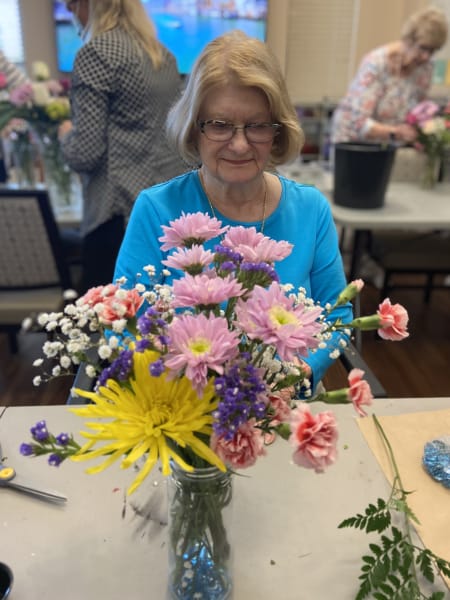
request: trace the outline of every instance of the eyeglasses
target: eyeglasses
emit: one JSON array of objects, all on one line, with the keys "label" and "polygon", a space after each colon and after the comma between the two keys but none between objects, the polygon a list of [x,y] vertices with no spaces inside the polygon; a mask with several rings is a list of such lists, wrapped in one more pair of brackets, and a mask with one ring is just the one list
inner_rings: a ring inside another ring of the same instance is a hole
[{"label": "eyeglasses", "polygon": [[424,45],[417,43],[416,42],[415,47],[420,53],[424,54],[433,55],[435,51],[436,53],[437,48],[430,46]]},{"label": "eyeglasses", "polygon": [[226,142],[231,140],[238,129],[242,129],[248,142],[255,143],[263,143],[271,141],[279,134],[282,125],[275,123],[250,123],[240,126],[234,124],[226,121],[213,119],[209,120],[201,120],[197,123],[200,130],[210,141]]}]

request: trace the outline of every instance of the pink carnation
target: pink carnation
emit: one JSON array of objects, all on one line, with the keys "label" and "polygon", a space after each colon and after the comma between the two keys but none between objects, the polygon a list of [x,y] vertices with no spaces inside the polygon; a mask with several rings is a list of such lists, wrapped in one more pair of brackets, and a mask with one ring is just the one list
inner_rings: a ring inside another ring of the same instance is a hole
[{"label": "pink carnation", "polygon": [[129,319],[134,317],[145,299],[134,289],[130,290],[118,289],[113,296],[108,296],[102,303],[97,305],[97,311],[100,321],[106,325],[110,325],[115,321],[122,319]]},{"label": "pink carnation", "polygon": [[273,409],[274,413],[271,419],[271,425],[274,426],[284,422],[288,422],[291,414],[291,410],[290,405],[293,393],[294,393],[294,388],[291,387],[285,388],[274,394],[269,395],[270,407]]},{"label": "pink carnation", "polygon": [[109,284],[104,286],[98,286],[91,288],[81,297],[77,300],[76,305],[88,305],[92,307],[99,303],[103,303],[108,296],[113,296],[117,290],[119,286],[113,284]]},{"label": "pink carnation", "polygon": [[7,78],[4,72],[0,72],[0,90],[3,89],[7,88],[8,83]]},{"label": "pink carnation", "polygon": [[101,322],[106,325],[110,325],[115,321],[119,319],[128,319],[134,317],[145,299],[135,289],[129,290],[123,289],[116,285],[112,284],[107,285],[94,287],[88,290],[76,303],[79,306],[87,305],[95,309]]},{"label": "pink carnation", "polygon": [[212,449],[224,463],[235,469],[240,468],[246,468],[252,466],[256,461],[259,456],[263,456],[267,453],[264,447],[264,437],[261,430],[255,426],[255,419],[251,419],[246,423],[242,424],[234,436],[232,440],[227,440],[222,436],[218,436],[213,433],[211,437],[210,444]]},{"label": "pink carnation", "polygon": [[381,328],[377,330],[380,337],[386,340],[397,341],[401,340],[409,336],[407,328],[409,318],[406,309],[400,304],[394,304],[393,306],[387,297],[379,306],[377,313],[380,319]]},{"label": "pink carnation", "polygon": [[369,385],[367,381],[363,380],[364,372],[362,369],[353,368],[348,375],[348,380],[350,388],[349,391],[349,397],[355,409],[360,416],[367,416],[367,413],[362,409],[362,405],[371,405],[373,400],[373,396]]},{"label": "pink carnation", "polygon": [[301,466],[314,469],[318,473],[323,472],[326,467],[334,463],[337,457],[337,451],[336,447],[338,435],[336,422],[334,414],[330,411],[322,412],[316,415],[312,415],[306,403],[302,402],[291,413],[291,434],[289,441],[295,450],[293,455],[293,459],[295,463]]}]

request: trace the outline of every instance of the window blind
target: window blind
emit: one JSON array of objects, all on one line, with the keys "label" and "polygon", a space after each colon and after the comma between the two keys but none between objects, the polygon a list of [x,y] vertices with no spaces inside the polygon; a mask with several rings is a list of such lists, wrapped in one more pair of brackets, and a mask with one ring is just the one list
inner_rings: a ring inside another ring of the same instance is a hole
[{"label": "window blind", "polygon": [[25,62],[21,20],[19,6],[19,0],[0,0],[0,48],[3,52],[8,60],[21,65]]},{"label": "window blind", "polygon": [[319,102],[326,98],[331,101],[341,98],[345,94],[350,76],[355,69],[354,58],[359,0],[342,0],[338,2],[327,0],[291,0],[289,4],[285,68],[288,88],[292,100],[296,103],[310,103]]}]

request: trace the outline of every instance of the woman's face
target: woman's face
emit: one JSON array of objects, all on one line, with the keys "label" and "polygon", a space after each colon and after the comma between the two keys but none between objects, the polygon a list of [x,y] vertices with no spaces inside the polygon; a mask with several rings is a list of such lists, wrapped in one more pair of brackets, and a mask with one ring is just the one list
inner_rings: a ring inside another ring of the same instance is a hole
[{"label": "woman's face", "polygon": [[[237,129],[229,141],[213,141],[198,129],[198,149],[202,164],[202,169],[224,184],[245,184],[261,176],[270,158],[273,140],[255,143],[249,142],[243,129]],[[252,88],[238,85],[229,85],[210,90],[200,108],[198,121],[219,120],[241,127],[248,124],[265,123],[270,123],[272,120],[267,99],[264,93],[256,88]]]},{"label": "woman's face", "polygon": [[437,49],[418,40],[410,44],[407,48],[405,66],[416,67],[428,62],[436,50]]}]

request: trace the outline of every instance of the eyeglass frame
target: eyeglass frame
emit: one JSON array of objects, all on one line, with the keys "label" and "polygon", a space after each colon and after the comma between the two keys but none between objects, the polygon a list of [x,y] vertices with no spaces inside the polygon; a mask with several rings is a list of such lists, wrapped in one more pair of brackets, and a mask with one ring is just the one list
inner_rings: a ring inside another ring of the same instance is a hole
[{"label": "eyeglass frame", "polygon": [[[198,120],[197,124],[202,134],[204,134],[208,140],[218,142],[228,142],[232,140],[237,130],[241,129],[243,132],[247,141],[251,143],[267,143],[274,140],[275,137],[279,134],[283,124],[266,122],[256,123],[248,123],[244,125],[236,125],[227,121],[219,119],[209,119],[207,120]],[[220,124],[231,126],[228,130],[231,134],[229,138],[219,140],[210,138],[204,130],[205,125],[211,124],[213,123],[222,123]],[[271,130],[273,133],[272,137],[262,141],[253,141],[248,138],[246,131],[253,128],[262,126],[262,125],[266,126],[268,131]]]},{"label": "eyeglass frame", "polygon": [[424,54],[425,53],[431,56],[439,49],[433,46],[430,46],[419,43],[419,41],[415,41],[413,44],[414,48],[419,52]]}]

